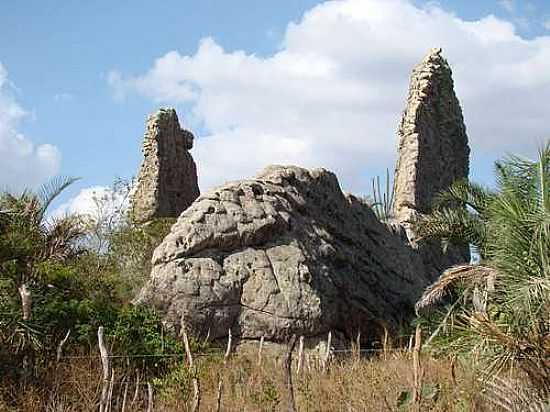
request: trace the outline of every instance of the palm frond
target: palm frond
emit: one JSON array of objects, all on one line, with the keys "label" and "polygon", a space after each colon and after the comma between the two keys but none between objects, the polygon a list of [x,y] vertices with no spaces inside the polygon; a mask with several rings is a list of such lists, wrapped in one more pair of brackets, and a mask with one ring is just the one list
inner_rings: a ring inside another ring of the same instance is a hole
[{"label": "palm frond", "polygon": [[484,390],[481,395],[490,403],[504,411],[509,412],[543,412],[547,411],[548,401],[545,401],[534,389],[527,386],[525,382],[510,378],[504,378],[497,375],[493,375],[481,381],[484,386]]},{"label": "palm frond", "polygon": [[489,202],[494,196],[493,192],[481,185],[470,182],[464,178],[456,181],[446,190],[438,194],[434,200],[434,208],[437,209],[460,206],[464,207],[468,206],[476,212],[482,214],[485,210]]},{"label": "palm frond", "polygon": [[60,176],[51,180],[40,187],[37,193],[37,196],[40,202],[40,217],[42,218],[50,205],[53,201],[58,196],[69,186],[81,178],[70,177]]},{"label": "palm frond", "polygon": [[427,288],[415,306],[417,312],[434,305],[440,302],[458,282],[464,282],[473,285],[476,283],[485,282],[489,279],[497,276],[497,270],[491,267],[482,265],[470,265],[461,265],[453,267],[444,271],[438,280]]},{"label": "palm frond", "polygon": [[48,224],[48,228],[45,237],[44,247],[42,253],[42,259],[52,259],[62,261],[82,253],[78,246],[78,242],[86,233],[86,226],[79,216],[70,215],[60,218],[53,218]]},{"label": "palm frond", "polygon": [[462,244],[469,244],[475,246],[483,256],[486,233],[486,226],[480,216],[469,212],[463,208],[443,208],[434,211],[427,215],[420,215],[413,223],[413,227],[419,239],[439,239],[449,243]]}]

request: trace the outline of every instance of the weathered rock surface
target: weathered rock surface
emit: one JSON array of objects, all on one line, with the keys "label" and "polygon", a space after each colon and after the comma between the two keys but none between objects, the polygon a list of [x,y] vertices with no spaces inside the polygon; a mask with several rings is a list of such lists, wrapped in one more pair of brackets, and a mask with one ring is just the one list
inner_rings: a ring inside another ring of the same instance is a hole
[{"label": "weathered rock surface", "polygon": [[270,166],[254,179],[230,183],[200,196],[180,217],[168,235],[154,253],[152,277],[136,301],[153,305],[163,313],[168,324],[178,327],[182,315],[195,332],[215,338],[225,337],[229,328],[241,338],[258,338],[262,335],[271,340],[282,340],[291,333],[323,337],[329,329],[353,338],[360,328],[364,338],[377,334],[383,326],[394,329],[411,314],[411,310],[420,293],[437,275],[441,268],[425,266],[418,252],[403,241],[403,233],[395,233],[377,220],[370,207],[357,198],[342,193],[335,175],[323,169],[309,170],[294,167]]},{"label": "weathered rock surface", "polygon": [[199,195],[196,165],[189,151],[193,145],[194,137],[192,133],[181,128],[176,113],[174,109],[161,109],[148,118],[143,146],[144,159],[138,175],[137,186],[132,198],[132,218],[138,222],[145,222],[157,217],[178,217]]},{"label": "weathered rock surface", "polygon": [[399,158],[395,179],[396,203],[394,220],[388,226],[378,220],[369,206],[356,197],[343,194],[333,173],[322,169],[308,170],[290,166],[270,166],[255,178],[226,184],[201,196],[183,213],[154,254],[151,278],[140,293],[136,301],[152,305],[162,313],[167,324],[178,328],[182,319],[198,334],[208,335],[213,339],[226,337],[229,328],[243,339],[265,336],[268,340],[283,341],[291,334],[324,338],[329,330],[346,339],[354,338],[359,330],[366,342],[380,335],[382,327],[395,330],[412,315],[414,304],[424,289],[449,265],[467,260],[468,251],[452,248],[444,254],[440,244],[419,242],[415,239],[409,221],[417,213],[428,212],[434,195],[457,179],[468,176],[468,145],[460,107],[454,92],[450,69],[438,50],[433,50],[413,72],[408,103],[399,130],[400,139]]},{"label": "weathered rock surface", "polygon": [[410,220],[417,213],[426,213],[430,211],[434,196],[456,180],[469,177],[469,146],[461,108],[454,91],[451,68],[441,54],[441,49],[433,49],[414,70],[411,79],[407,106],[402,117],[398,132],[399,140],[399,156],[395,173],[395,214],[398,221],[404,223]]}]

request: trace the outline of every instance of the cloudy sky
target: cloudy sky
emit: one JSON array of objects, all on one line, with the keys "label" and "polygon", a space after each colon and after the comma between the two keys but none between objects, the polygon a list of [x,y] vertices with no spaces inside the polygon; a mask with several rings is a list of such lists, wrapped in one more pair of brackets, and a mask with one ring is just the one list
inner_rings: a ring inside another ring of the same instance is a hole
[{"label": "cloudy sky", "polygon": [[192,153],[198,165],[201,191],[228,180],[250,176],[271,163],[294,164],[310,167],[324,167],[337,172],[344,190],[368,194],[371,178],[393,168],[396,148],[395,131],[404,106],[411,69],[433,47],[442,47],[454,71],[455,88],[462,105],[472,148],[471,178],[491,185],[492,162],[510,151],[532,157],[541,141],[550,137],[550,5],[547,0],[479,0],[475,1],[351,0],[327,1],[303,0],[166,0],[156,3],[146,0],[77,2],[57,0],[0,1],[0,187],[16,190],[35,186],[57,174],[83,177],[61,200],[63,211],[87,207],[92,193],[112,183],[115,177],[135,176],[141,159],[140,148],[146,115],[161,106],[175,106],[183,124],[198,136]]}]

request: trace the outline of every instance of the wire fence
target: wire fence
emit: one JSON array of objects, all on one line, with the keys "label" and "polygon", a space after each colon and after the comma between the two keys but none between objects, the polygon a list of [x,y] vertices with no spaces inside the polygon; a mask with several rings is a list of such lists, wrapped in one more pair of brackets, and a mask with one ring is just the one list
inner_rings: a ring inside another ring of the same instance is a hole
[{"label": "wire fence", "polygon": [[[397,348],[377,349],[374,348],[370,349],[331,349],[330,354],[351,354],[388,353],[410,353],[410,350],[406,348]],[[186,353],[169,353],[167,354],[159,354],[115,355],[108,355],[107,358],[112,359],[123,359],[170,358],[186,358]],[[95,355],[91,354],[89,355],[65,355],[60,359],[97,359],[102,358],[100,354]],[[198,352],[192,355],[195,357],[202,357],[219,355],[220,357],[225,354],[221,351],[212,351],[210,352]],[[313,353],[314,349],[308,349],[308,356],[322,356],[322,353]],[[276,354],[267,352],[264,356],[279,356],[282,354]],[[232,357],[240,355],[238,353],[232,352]]]}]

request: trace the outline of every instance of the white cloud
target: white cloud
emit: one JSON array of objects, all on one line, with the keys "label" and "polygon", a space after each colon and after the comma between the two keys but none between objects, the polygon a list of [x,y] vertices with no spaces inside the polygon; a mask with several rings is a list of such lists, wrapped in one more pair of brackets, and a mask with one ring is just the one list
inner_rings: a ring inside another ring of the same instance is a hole
[{"label": "white cloud", "polygon": [[50,215],[54,217],[58,217],[70,214],[76,214],[85,216],[97,222],[101,222],[111,218],[118,220],[120,213],[124,212],[128,204],[128,199],[127,192],[121,190],[116,191],[109,187],[103,186],[94,186],[82,189],[79,193],[75,196],[55,209]]},{"label": "white cloud", "polygon": [[547,19],[542,23],[544,28],[548,30],[550,30],[550,18]]},{"label": "white cloud", "polygon": [[58,173],[61,159],[61,154],[55,146],[48,144],[36,145],[17,130],[19,125],[27,114],[15,100],[10,92],[11,87],[6,70],[0,62],[0,189],[6,189],[18,191],[28,187],[33,188]]},{"label": "white cloud", "polygon": [[501,0],[497,3],[503,8],[510,13],[513,13],[515,10],[515,5],[514,0]]},{"label": "white cloud", "polygon": [[405,0],[344,0],[325,2],[308,11],[300,22],[288,24],[280,50],[271,56],[261,57],[242,51],[226,51],[214,39],[206,38],[201,41],[195,54],[184,56],[174,50],[156,60],[146,73],[133,76],[112,71],[108,80],[119,99],[136,92],[160,103],[186,103],[192,106],[191,118],[198,119],[209,133],[197,139],[194,151],[203,190],[226,180],[251,176],[268,163],[292,163],[309,167],[322,166],[337,172],[345,188],[357,191],[369,191],[365,174],[393,164],[396,146],[395,131],[405,102],[410,72],[431,47],[442,47],[453,68],[457,93],[462,102],[470,138],[476,157],[497,157],[508,151],[534,150],[538,141],[548,135],[549,106],[545,104],[550,98],[550,36],[524,40],[516,32],[513,24],[490,15],[477,21],[465,21],[433,4],[420,8]]}]

